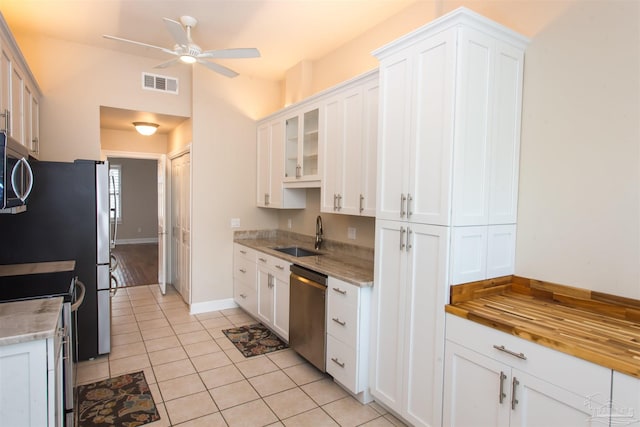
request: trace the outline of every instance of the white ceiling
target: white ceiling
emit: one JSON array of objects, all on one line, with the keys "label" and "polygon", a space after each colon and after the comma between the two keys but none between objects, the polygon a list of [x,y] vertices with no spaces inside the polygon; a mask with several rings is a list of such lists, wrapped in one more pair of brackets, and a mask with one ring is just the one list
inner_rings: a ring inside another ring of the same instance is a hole
[{"label": "white ceiling", "polygon": [[[286,71],[302,60],[316,60],[405,8],[417,0],[0,0],[0,10],[14,33],[37,33],[60,39],[157,59],[159,64],[169,60],[171,56],[160,51],[105,39],[102,35],[107,34],[171,49],[174,43],[163,22],[163,16],[178,21],[182,15],[194,16],[199,22],[192,33],[193,40],[204,50],[223,48],[256,47],[261,51],[261,58],[216,60],[220,63],[244,75],[273,80],[282,80]],[[130,125],[132,117],[112,109],[105,109],[101,115],[102,127],[123,128]]]}]

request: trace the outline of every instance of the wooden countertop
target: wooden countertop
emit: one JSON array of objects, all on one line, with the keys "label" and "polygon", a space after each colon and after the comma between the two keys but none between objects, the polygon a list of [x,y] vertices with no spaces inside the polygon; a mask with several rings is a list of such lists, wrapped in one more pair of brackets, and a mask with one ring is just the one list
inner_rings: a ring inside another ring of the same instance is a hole
[{"label": "wooden countertop", "polygon": [[63,297],[55,297],[53,298],[44,298],[13,302],[0,303],[0,346],[50,338],[55,335],[63,301]]},{"label": "wooden countertop", "polygon": [[640,301],[562,285],[514,276],[505,277],[453,286],[451,290],[451,303],[444,308],[447,312],[542,345],[632,376],[640,378]]},{"label": "wooden countertop", "polygon": [[244,232],[235,236],[234,242],[313,270],[361,287],[368,287],[373,285],[374,268],[373,263],[373,250],[334,242],[326,242],[326,249],[319,250],[323,255],[319,256],[299,257],[291,256],[275,250],[276,247],[297,246],[313,250],[313,239],[307,236],[278,231],[271,233],[265,233],[251,234],[251,232]]},{"label": "wooden countertop", "polygon": [[13,264],[0,265],[0,277],[21,275],[40,274],[52,273],[64,271],[73,271],[75,268],[75,260],[69,261],[38,262],[33,263]]}]

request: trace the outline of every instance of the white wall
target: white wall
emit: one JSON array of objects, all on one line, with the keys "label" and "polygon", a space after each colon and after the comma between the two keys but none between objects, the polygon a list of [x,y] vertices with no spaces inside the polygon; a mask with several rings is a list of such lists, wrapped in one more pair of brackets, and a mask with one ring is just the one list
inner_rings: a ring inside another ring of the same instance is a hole
[{"label": "white wall", "polygon": [[[119,53],[75,43],[23,34],[15,34],[16,38],[43,92],[43,97],[40,107],[41,158],[45,160],[70,161],[78,158],[100,159],[100,127],[99,106],[105,106],[191,117],[191,75],[188,67],[174,67],[160,72],[152,67],[157,64],[157,60]],[[143,90],[141,82],[142,71],[179,78],[181,91],[179,95]]]}]

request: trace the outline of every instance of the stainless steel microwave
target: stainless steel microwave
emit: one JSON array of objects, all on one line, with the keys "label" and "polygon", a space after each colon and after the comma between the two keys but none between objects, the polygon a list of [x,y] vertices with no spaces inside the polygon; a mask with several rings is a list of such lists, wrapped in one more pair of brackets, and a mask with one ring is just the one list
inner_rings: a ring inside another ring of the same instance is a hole
[{"label": "stainless steel microwave", "polygon": [[33,173],[28,160],[28,149],[2,131],[0,138],[0,213],[17,213],[25,210],[28,196],[31,192],[33,185]]}]

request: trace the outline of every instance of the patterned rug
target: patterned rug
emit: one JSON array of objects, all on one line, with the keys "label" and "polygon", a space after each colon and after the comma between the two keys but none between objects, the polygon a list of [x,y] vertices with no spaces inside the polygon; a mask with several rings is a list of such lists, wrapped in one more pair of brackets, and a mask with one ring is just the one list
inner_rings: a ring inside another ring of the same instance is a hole
[{"label": "patterned rug", "polygon": [[77,386],[78,418],[78,427],[114,426],[123,427],[134,427],[143,425],[160,419],[160,418],[145,378],[143,371],[127,374],[90,384]]},{"label": "patterned rug", "polygon": [[280,338],[263,325],[258,323],[256,324],[223,330],[222,331],[227,337],[240,351],[245,357],[249,357],[267,353],[283,349],[289,347]]}]

